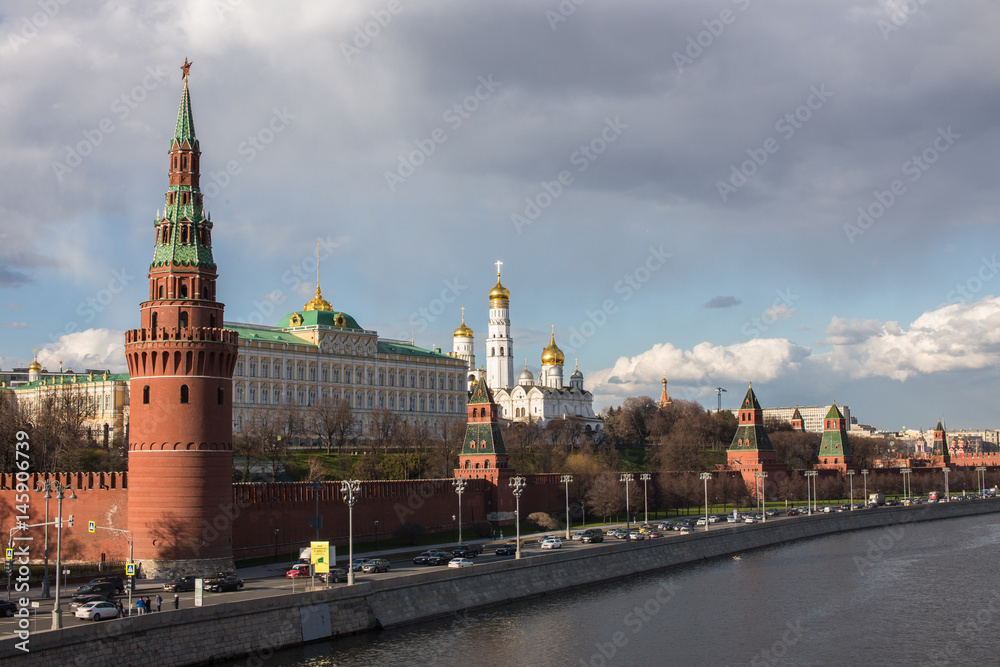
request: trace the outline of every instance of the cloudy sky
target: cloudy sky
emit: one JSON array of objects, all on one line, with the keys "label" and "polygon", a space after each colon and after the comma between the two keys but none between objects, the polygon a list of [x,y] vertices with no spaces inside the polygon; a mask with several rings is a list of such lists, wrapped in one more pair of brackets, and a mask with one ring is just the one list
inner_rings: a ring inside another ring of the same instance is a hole
[{"label": "cloudy sky", "polygon": [[536,369],[552,325],[569,362],[577,357],[598,409],[639,393],[657,396],[665,374],[673,395],[715,406],[717,385],[726,388],[723,406],[736,406],[751,380],[765,406],[847,403],[860,421],[884,428],[930,427],[942,416],[950,427],[996,427],[1000,336],[997,176],[1000,153],[1000,4],[987,0],[958,3],[884,0],[808,2],[784,0],[413,2],[406,0],[319,2],[240,0],[81,2],[12,0],[3,4],[0,28],[0,369],[28,363],[35,345],[45,366],[124,368],[121,332],[136,325],[153,244],[152,223],[167,185],[167,152],[181,89],[180,64],[191,58],[191,96],[203,157],[202,184],[215,225],[214,248],[228,320],[273,323],[311,298],[318,241],[323,296],[383,336],[448,348],[462,308],[481,341],[498,259],[509,290],[517,358]]}]

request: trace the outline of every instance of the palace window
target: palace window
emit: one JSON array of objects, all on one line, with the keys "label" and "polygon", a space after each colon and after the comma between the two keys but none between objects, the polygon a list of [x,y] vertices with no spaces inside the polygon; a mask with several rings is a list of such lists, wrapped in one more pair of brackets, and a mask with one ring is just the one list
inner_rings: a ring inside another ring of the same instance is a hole
[{"label": "palace window", "polygon": [[298,372],[297,377],[300,381],[305,379],[305,368],[303,365],[299,365],[297,369]]},{"label": "palace window", "polygon": [[328,370],[325,366],[321,370],[321,381],[323,382],[327,382],[328,380]]},{"label": "palace window", "polygon": [[312,383],[316,381],[316,367],[314,366],[310,366],[309,371],[309,379]]},{"label": "palace window", "polygon": [[257,365],[256,361],[252,360],[248,364],[249,377],[256,377]]},{"label": "palace window", "polygon": [[384,370],[380,370],[378,376],[378,382],[379,386],[384,386],[385,384],[385,374]]},{"label": "palace window", "polygon": [[256,387],[250,387],[248,393],[248,402],[252,404],[256,404],[257,392]]},{"label": "palace window", "polygon": [[275,361],[273,366],[274,374],[274,378],[279,379],[281,378],[281,365],[279,361]]},{"label": "palace window", "polygon": [[261,404],[268,404],[269,400],[269,391],[267,387],[261,387]]},{"label": "palace window", "polygon": [[243,374],[244,368],[244,362],[242,361],[238,361],[236,365],[236,375],[241,377],[244,373]]},{"label": "palace window", "polygon": [[261,364],[261,378],[268,378],[268,372],[269,364],[265,359]]},{"label": "palace window", "polygon": [[356,370],[356,383],[360,385],[361,384],[363,384],[363,372],[360,368]]},{"label": "palace window", "polygon": [[335,383],[339,383],[340,381],[340,371],[339,367],[334,367],[332,371],[333,380],[331,380]]}]

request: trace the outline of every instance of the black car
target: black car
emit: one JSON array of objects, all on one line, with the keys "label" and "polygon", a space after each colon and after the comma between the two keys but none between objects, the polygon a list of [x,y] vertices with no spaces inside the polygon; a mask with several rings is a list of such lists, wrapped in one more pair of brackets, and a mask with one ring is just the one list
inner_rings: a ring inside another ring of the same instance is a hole
[{"label": "black car", "polygon": [[88,584],[78,588],[75,594],[76,597],[92,595],[99,595],[109,599],[114,597],[117,590],[115,584],[106,581]]},{"label": "black car", "polygon": [[457,558],[473,558],[482,553],[482,547],[477,544],[465,544],[463,545],[459,545],[452,550],[452,555]]},{"label": "black car", "polygon": [[453,557],[445,552],[437,551],[429,551],[422,553],[413,559],[414,564],[423,565],[442,565],[447,563]]},{"label": "black car", "polygon": [[198,577],[190,576],[176,578],[167,583],[163,584],[163,590],[171,592],[176,592],[191,591],[195,590],[195,582]]},{"label": "black car", "polygon": [[495,551],[496,555],[515,555],[517,551],[517,547],[516,543],[506,543],[498,547],[497,547]]},{"label": "black car", "polygon": [[332,582],[333,583],[346,582],[348,579],[348,572],[346,568],[332,568],[329,573],[322,573],[318,575],[319,579],[324,582],[328,583]]},{"label": "black car", "polygon": [[77,608],[91,602],[113,602],[113,600],[101,595],[77,595],[72,598],[71,605],[73,608]]},{"label": "black car", "polygon": [[237,591],[244,586],[244,582],[234,574],[228,574],[211,579],[205,583],[205,589],[214,592],[233,591]]},{"label": "black car", "polygon": [[604,540],[604,536],[602,531],[596,531],[598,532],[588,533],[582,536],[580,541],[583,543],[602,543]]},{"label": "black car", "polygon": [[0,616],[9,617],[13,617],[18,608],[15,603],[4,600],[0,600]]},{"label": "black car", "polygon": [[121,577],[113,576],[102,577],[91,580],[88,584],[92,585],[102,583],[110,583],[114,584],[116,593],[121,593],[125,587],[124,582]]}]

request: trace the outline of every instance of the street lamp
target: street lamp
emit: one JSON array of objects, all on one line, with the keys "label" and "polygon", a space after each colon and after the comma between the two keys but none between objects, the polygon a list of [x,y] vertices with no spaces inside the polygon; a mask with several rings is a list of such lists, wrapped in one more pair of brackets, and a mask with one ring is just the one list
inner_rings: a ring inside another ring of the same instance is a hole
[{"label": "street lamp", "polygon": [[566,517],[566,539],[570,541],[570,520],[569,509],[568,486],[573,480],[572,475],[565,474],[560,477],[560,483],[564,483],[565,487]]},{"label": "street lamp", "polygon": [[767,476],[767,471],[754,471],[754,477],[759,480],[760,488],[760,492],[758,495],[758,501],[761,514],[762,520],[766,522],[766,515],[764,512],[766,508],[763,497],[764,489],[764,480]]},{"label": "street lamp", "polygon": [[[58,481],[44,482],[45,498],[54,497],[57,501],[56,531],[57,541],[56,566],[56,581],[54,606],[52,612],[52,630],[62,629],[62,611],[60,607],[60,583],[61,561],[61,537],[63,520],[62,505],[66,491],[69,491],[69,499],[75,501],[76,497],[72,488],[64,485]],[[68,525],[72,526],[72,515],[68,521]]]},{"label": "street lamp", "polygon": [[910,496],[909,487],[909,476],[912,471],[910,468],[902,468],[900,471],[903,476],[903,481],[904,495],[907,500]]},{"label": "street lamp", "polygon": [[644,484],[644,523],[648,524],[648,480],[649,482],[652,476],[648,473],[640,473],[640,479]]},{"label": "street lamp", "polygon": [[[816,497],[816,482],[815,478],[818,474],[818,471],[814,470],[808,470],[803,473],[807,479],[807,512],[809,516],[811,516]],[[813,505],[810,504],[809,489],[809,482],[812,478],[813,494]]]},{"label": "street lamp", "polygon": [[515,521],[516,529],[516,551],[515,558],[520,560],[521,556],[520,528],[519,521],[519,500],[526,484],[526,479],[522,476],[515,476],[510,478],[509,484],[516,501]]},{"label": "street lamp", "polygon": [[869,473],[869,469],[862,469],[861,473],[863,477],[864,481],[864,494],[865,502],[868,503],[869,497],[867,491],[867,477]]},{"label": "street lamp", "polygon": [[462,544],[462,522],[461,518],[462,512],[462,494],[467,484],[467,480],[460,477],[453,479],[453,485],[458,497],[458,505],[459,509],[458,518],[458,538],[459,544]]},{"label": "street lamp", "polygon": [[626,541],[630,541],[630,519],[629,496],[629,483],[634,481],[634,475],[630,473],[622,473],[620,477],[621,482],[625,483],[626,489],[626,514],[627,528]]},{"label": "street lamp", "polygon": [[50,597],[49,571],[49,553],[48,549],[49,541],[48,534],[49,512],[49,502],[50,496],[49,492],[52,482],[44,481],[41,487],[35,490],[38,492],[44,492],[45,506],[44,541],[43,553],[44,563],[44,569],[41,594],[42,598],[47,599]]},{"label": "street lamp", "polygon": [[375,550],[377,553],[378,549],[379,526],[379,520],[374,520],[375,536]]},{"label": "street lamp", "polygon": [[274,562],[277,563],[278,561],[278,538],[280,530],[279,528],[274,528]]},{"label": "street lamp", "polygon": [[711,473],[704,472],[700,474],[700,479],[704,482],[705,505],[705,519],[706,523],[705,530],[709,531],[708,512],[707,482],[712,477]]},{"label": "street lamp", "polygon": [[942,469],[945,477],[945,502],[950,502],[949,487],[949,475],[951,471],[948,467],[945,467]]},{"label": "street lamp", "polygon": [[348,585],[354,585],[353,552],[353,508],[359,495],[360,487],[360,480],[348,480],[341,483],[341,493],[344,500],[349,505],[349,542],[348,573]]},{"label": "street lamp", "polygon": [[855,474],[855,470],[848,470],[846,473],[849,478],[850,482],[850,500],[851,506],[850,510],[852,511],[854,510],[853,495],[853,477]]},{"label": "street lamp", "polygon": [[974,469],[977,471],[977,481],[979,482],[980,496],[982,497],[985,484],[985,473],[987,469],[986,466],[979,466]]}]

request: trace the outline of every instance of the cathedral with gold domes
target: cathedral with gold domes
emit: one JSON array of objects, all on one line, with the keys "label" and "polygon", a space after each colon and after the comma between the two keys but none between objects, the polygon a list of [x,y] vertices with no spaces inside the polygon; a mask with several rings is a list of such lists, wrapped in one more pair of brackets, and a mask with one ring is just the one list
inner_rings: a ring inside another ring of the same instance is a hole
[{"label": "cathedral with gold domes", "polygon": [[463,308],[462,324],[454,332],[452,356],[464,360],[468,365],[467,379],[469,390],[484,376],[500,410],[500,417],[509,421],[535,422],[543,426],[551,420],[575,418],[583,422],[584,429],[594,433],[603,430],[603,423],[593,410],[593,394],[584,388],[584,376],[576,366],[567,384],[564,380],[565,355],[556,343],[554,325],[548,345],[542,351],[537,379],[524,360],[524,369],[515,378],[514,371],[515,354],[509,315],[510,292],[501,282],[500,267],[502,263],[497,261],[497,283],[489,292],[489,322],[485,342],[486,368],[476,368],[474,346],[474,332],[466,325]]}]

